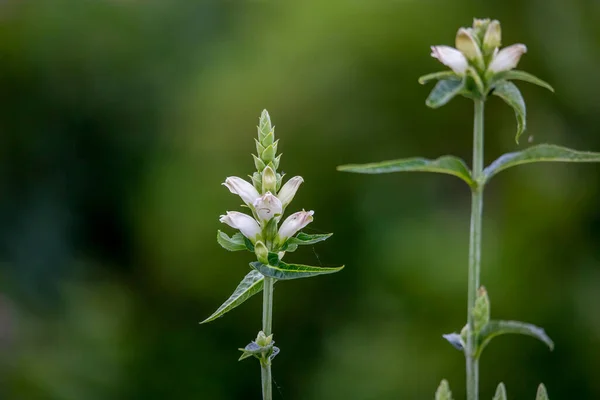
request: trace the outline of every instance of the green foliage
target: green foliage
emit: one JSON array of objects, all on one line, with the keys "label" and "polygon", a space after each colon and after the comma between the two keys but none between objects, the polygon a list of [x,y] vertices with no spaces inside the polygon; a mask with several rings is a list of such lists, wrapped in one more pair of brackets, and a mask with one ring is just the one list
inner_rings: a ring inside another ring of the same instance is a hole
[{"label": "green foliage", "polygon": [[[430,93],[426,101],[426,105],[432,108],[438,108],[446,104],[458,94],[459,94],[465,85],[465,81],[462,79],[445,79],[439,81]],[[422,78],[428,78],[427,74],[426,76]]]},{"label": "green foliage", "polygon": [[554,88],[548,83],[527,72],[519,70],[509,70],[497,74],[494,79],[498,81],[518,80],[534,84],[541,87],[545,88],[550,91],[554,93]]},{"label": "green foliage", "polygon": [[218,229],[217,238],[217,242],[225,249],[229,251],[235,251],[248,250],[244,236],[239,232],[230,237],[225,233],[219,230]]},{"label": "green foliage", "polygon": [[506,81],[501,81],[496,84],[493,94],[499,97],[507,103],[514,110],[517,121],[517,131],[515,139],[518,144],[520,137],[526,128],[526,106],[520,91],[512,82]]},{"label": "green foliage", "polygon": [[479,341],[476,356],[479,357],[484,349],[494,337],[506,334],[519,334],[533,337],[543,342],[548,346],[550,350],[554,350],[554,344],[550,337],[545,333],[544,329],[531,324],[518,321],[492,320],[481,330],[479,337]]},{"label": "green foliage", "polygon": [[338,272],[344,268],[344,266],[336,267],[320,267],[295,264],[288,264],[281,261],[276,263],[270,262],[268,266],[257,261],[250,263],[251,267],[261,273],[262,275],[274,278],[278,280],[287,280],[311,277]]},{"label": "green foliage", "polygon": [[296,236],[288,239],[282,246],[280,250],[282,251],[291,252],[295,251],[299,245],[311,245],[326,240],[333,235],[333,233],[325,234],[307,234],[300,231]]},{"label": "green foliage", "polygon": [[423,85],[433,80],[446,80],[452,78],[454,78],[454,80],[458,79],[458,76],[452,71],[438,71],[440,72],[436,72],[424,75],[420,77],[419,76],[418,82]]},{"label": "green foliage", "polygon": [[501,171],[516,166],[529,163],[542,162],[600,162],[600,153],[595,152],[579,151],[559,146],[547,144],[540,144],[519,152],[505,154],[488,166],[483,172],[484,178],[484,183],[488,181],[495,175]]},{"label": "green foliage", "polygon": [[483,286],[479,290],[477,299],[476,300],[474,309],[473,307],[474,328],[475,334],[478,335],[481,331],[488,323],[490,320],[490,305],[489,298],[487,292]]},{"label": "green foliage", "polygon": [[240,305],[254,295],[262,291],[264,283],[264,276],[255,270],[251,270],[243,279],[230,297],[210,316],[200,323],[203,324],[212,321],[222,316]]},{"label": "green foliage", "polygon": [[433,160],[422,158],[410,158],[371,163],[367,164],[349,164],[336,167],[340,171],[367,174],[377,174],[397,172],[431,172],[447,174],[455,176],[461,179],[471,186],[474,184],[471,176],[471,172],[463,160],[454,156],[443,156]]},{"label": "green foliage", "polygon": [[502,382],[498,384],[497,389],[493,398],[493,400],[507,400],[507,395],[505,386],[503,382]]}]

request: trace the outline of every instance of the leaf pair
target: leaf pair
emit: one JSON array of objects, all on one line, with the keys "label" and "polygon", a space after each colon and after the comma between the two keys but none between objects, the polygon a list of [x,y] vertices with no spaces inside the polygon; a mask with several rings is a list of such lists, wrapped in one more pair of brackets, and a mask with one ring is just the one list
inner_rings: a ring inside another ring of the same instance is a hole
[{"label": "leaf pair", "polygon": [[546,82],[526,72],[517,70],[512,70],[499,73],[493,76],[488,82],[484,84],[476,71],[471,71],[469,69],[464,77],[460,77],[451,71],[444,71],[423,76],[419,79],[419,83],[424,84],[432,80],[439,80],[426,100],[426,106],[433,108],[438,108],[446,104],[456,96],[461,95],[468,97],[473,97],[473,91],[468,88],[468,78],[471,77],[483,99],[490,94],[498,96],[515,111],[517,122],[517,131],[515,139],[518,144],[519,139],[526,128],[526,106],[521,93],[517,86],[509,80],[518,80],[528,82],[542,87],[554,92],[554,89]]},{"label": "leaf pair", "polygon": [[454,156],[443,156],[436,159],[410,158],[364,164],[352,164],[340,166],[336,169],[340,171],[369,174],[376,174],[398,172],[432,172],[453,175],[463,180],[471,187],[485,184],[496,174],[506,169],[523,164],[539,162],[600,162],[600,153],[580,151],[554,145],[540,144],[519,152],[509,153],[502,156],[485,168],[481,181],[476,183],[473,178],[470,170],[462,159]]},{"label": "leaf pair", "polygon": [[[270,252],[268,256],[269,264],[264,264],[257,261],[249,264],[254,269],[248,273],[240,283],[229,298],[210,316],[200,323],[202,324],[212,321],[239,306],[249,298],[263,290],[265,276],[271,277],[277,280],[286,280],[304,278],[333,273],[340,271],[345,266],[335,267],[319,267],[295,264],[288,264],[280,261],[277,253]],[[231,237],[218,230],[217,241],[225,250],[234,251],[247,250],[253,252],[254,248],[251,242],[238,232]],[[299,245],[309,245],[328,239],[333,234],[319,234],[311,235],[301,232],[289,239],[282,246],[280,250],[290,252],[295,251]]]}]

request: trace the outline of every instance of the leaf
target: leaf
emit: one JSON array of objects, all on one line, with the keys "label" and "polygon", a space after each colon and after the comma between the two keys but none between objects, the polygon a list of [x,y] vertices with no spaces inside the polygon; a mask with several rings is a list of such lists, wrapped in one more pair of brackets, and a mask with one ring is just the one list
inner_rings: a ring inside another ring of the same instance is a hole
[{"label": "leaf", "polygon": [[241,233],[237,233],[230,237],[223,232],[219,230],[217,234],[217,242],[225,249],[229,251],[235,251],[246,250],[247,248],[244,240],[245,238]]},{"label": "leaf", "polygon": [[291,252],[295,251],[299,245],[311,245],[323,241],[327,239],[333,235],[333,233],[325,234],[314,234],[312,235],[301,232],[294,237],[288,239],[281,248],[282,251],[286,251]]},{"label": "leaf", "polygon": [[549,399],[545,385],[542,383],[539,384],[536,396],[536,400],[549,400]]},{"label": "leaf", "polygon": [[506,388],[505,387],[504,383],[501,382],[497,387],[493,400],[507,400]]},{"label": "leaf", "polygon": [[505,154],[484,169],[483,174],[484,182],[486,182],[499,172],[511,167],[523,164],[538,162],[600,162],[600,153],[594,152],[579,151],[559,146],[547,144],[540,144],[519,152]]},{"label": "leaf", "polygon": [[210,316],[200,323],[202,324],[213,321],[228,312],[239,306],[249,298],[263,289],[264,281],[264,276],[255,270],[251,270],[243,279],[230,297]]},{"label": "leaf", "polygon": [[511,82],[505,81],[500,81],[495,87],[493,94],[503,99],[508,105],[512,107],[515,112],[518,126],[515,139],[518,145],[520,137],[526,128],[526,106],[518,87]]},{"label": "leaf", "polygon": [[443,156],[433,160],[422,158],[410,158],[372,163],[364,164],[351,164],[338,166],[336,170],[341,171],[368,174],[376,174],[398,172],[431,172],[442,173],[456,176],[463,180],[470,186],[474,185],[470,171],[465,162],[459,158],[452,156]]},{"label": "leaf", "polygon": [[419,76],[418,82],[423,85],[433,80],[439,80],[451,78],[458,78],[458,77],[454,71],[450,70],[446,71],[444,71],[436,72],[424,75],[420,77]]},{"label": "leaf", "polygon": [[530,336],[538,339],[546,344],[552,351],[555,345],[545,332],[543,328],[538,327],[534,325],[518,321],[506,321],[492,320],[481,331],[479,338],[479,343],[475,357],[478,358],[484,349],[494,337],[505,334],[520,334]]},{"label": "leaf", "polygon": [[464,80],[449,79],[439,80],[438,82],[429,95],[426,101],[426,106],[433,108],[438,108],[446,104],[454,97],[464,88],[465,84]]},{"label": "leaf", "polygon": [[534,84],[541,87],[545,88],[554,93],[554,89],[551,85],[544,81],[531,74],[524,71],[516,70],[510,70],[497,74],[498,78],[505,80],[518,80]]},{"label": "leaf", "polygon": [[287,264],[281,261],[276,265],[266,265],[257,261],[250,263],[250,266],[265,276],[275,278],[279,280],[286,280],[311,277],[319,275],[335,273],[343,269],[345,266],[335,267],[319,267],[295,264]]}]

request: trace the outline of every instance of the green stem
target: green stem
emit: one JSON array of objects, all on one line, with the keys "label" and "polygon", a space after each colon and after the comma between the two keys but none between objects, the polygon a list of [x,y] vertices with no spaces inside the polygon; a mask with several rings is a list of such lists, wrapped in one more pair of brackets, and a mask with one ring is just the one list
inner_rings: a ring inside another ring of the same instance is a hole
[{"label": "green stem", "polygon": [[[263,298],[263,310],[262,329],[265,335],[268,336],[272,334],[272,319],[273,297],[273,293],[274,279],[266,276],[264,277]],[[270,358],[265,360],[261,361],[261,380],[262,384],[263,400],[272,400],[272,387],[271,362]]]},{"label": "green stem", "polygon": [[467,400],[478,400],[479,367],[478,360],[475,355],[476,351],[476,346],[474,334],[474,320],[472,311],[477,297],[477,291],[480,285],[482,220],[483,202],[483,186],[479,183],[483,171],[484,137],[484,99],[476,99],[474,111],[473,154],[473,178],[476,183],[472,190],[472,199],[470,235],[468,286],[468,332],[465,353],[466,361]]}]

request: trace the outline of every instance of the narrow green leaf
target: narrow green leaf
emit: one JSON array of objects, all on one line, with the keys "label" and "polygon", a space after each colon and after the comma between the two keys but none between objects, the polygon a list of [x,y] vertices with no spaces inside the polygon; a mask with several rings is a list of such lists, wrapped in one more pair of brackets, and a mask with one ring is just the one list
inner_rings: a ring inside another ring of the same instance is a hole
[{"label": "narrow green leaf", "polygon": [[344,268],[344,266],[336,267],[319,267],[294,264],[287,264],[281,261],[276,265],[266,265],[257,261],[250,263],[251,267],[258,271],[263,275],[281,280],[286,280],[311,277],[314,276],[334,273],[339,271]]},{"label": "narrow green leaf", "polygon": [[493,400],[507,400],[507,396],[506,389],[504,383],[501,382],[497,387]]},{"label": "narrow green leaf", "polygon": [[484,349],[494,337],[505,334],[518,334],[530,336],[538,339],[546,344],[551,351],[555,347],[553,342],[545,332],[543,328],[538,327],[534,325],[518,321],[506,321],[492,320],[481,331],[479,338],[479,343],[476,355],[474,356],[479,357]]},{"label": "narrow green leaf", "polygon": [[351,164],[338,166],[336,170],[341,171],[368,174],[376,174],[398,172],[432,172],[453,175],[465,181],[471,187],[474,183],[471,176],[471,172],[464,161],[454,156],[443,156],[433,160],[422,158],[410,158],[395,160],[364,164]]},{"label": "narrow green leaf", "polygon": [[540,144],[519,152],[505,154],[496,160],[483,171],[484,182],[486,182],[499,172],[511,167],[523,164],[538,162],[600,162],[600,153],[596,152],[579,151],[559,146],[547,144]]},{"label": "narrow green leaf", "polygon": [[437,389],[435,395],[435,400],[452,400],[452,393],[450,389],[448,381],[445,379],[443,379]]},{"label": "narrow green leaf", "polygon": [[[288,239],[284,244],[281,249],[283,251],[294,251],[298,245],[311,245],[323,241],[327,239],[333,235],[333,233],[325,234],[308,234],[301,232],[294,237]],[[291,246],[292,250],[289,250]]]},{"label": "narrow green leaf", "polygon": [[518,127],[515,139],[517,143],[519,143],[519,139],[526,128],[526,106],[520,91],[512,82],[504,81],[500,81],[495,87],[493,94],[503,99],[508,105],[512,107],[515,112]]},{"label": "narrow green leaf", "polygon": [[444,71],[436,72],[424,75],[418,78],[418,82],[423,85],[433,80],[439,80],[452,78],[459,79],[459,78],[454,71],[450,70],[446,71]]},{"label": "narrow green leaf", "polygon": [[539,384],[536,396],[536,400],[549,400],[549,399],[545,385],[542,383]]},{"label": "narrow green leaf", "polygon": [[551,85],[544,81],[531,74],[524,71],[518,70],[510,70],[501,73],[497,75],[499,79],[508,80],[518,80],[526,82],[531,83],[544,88],[552,92],[556,91]]},{"label": "narrow green leaf", "polygon": [[433,89],[426,100],[426,105],[431,108],[439,108],[447,103],[459,93],[463,88],[465,84],[465,80],[448,79],[444,79],[439,81]]},{"label": "narrow green leaf", "polygon": [[244,237],[241,233],[237,233],[230,237],[223,232],[219,230],[217,234],[217,242],[225,249],[229,251],[235,251],[246,250],[247,248],[246,243],[245,245]]},{"label": "narrow green leaf", "polygon": [[200,323],[203,324],[214,320],[218,318],[242,304],[242,303],[255,294],[260,292],[263,288],[264,282],[264,276],[256,270],[252,270],[243,279],[230,297],[210,316]]}]

